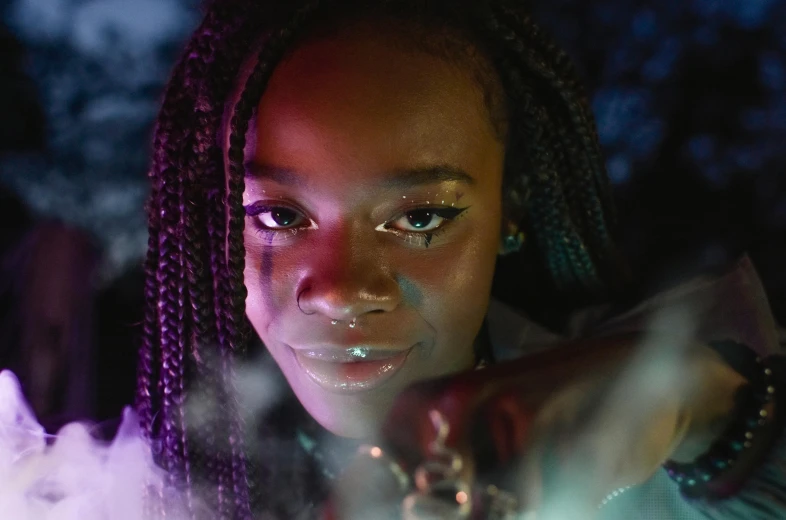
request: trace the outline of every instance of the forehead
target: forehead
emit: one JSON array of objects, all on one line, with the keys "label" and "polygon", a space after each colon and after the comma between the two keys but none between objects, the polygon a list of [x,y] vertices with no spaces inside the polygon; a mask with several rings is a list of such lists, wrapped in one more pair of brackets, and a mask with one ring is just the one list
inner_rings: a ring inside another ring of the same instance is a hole
[{"label": "forehead", "polygon": [[490,160],[496,160],[501,148],[491,123],[481,90],[469,69],[431,54],[415,50],[414,46],[397,44],[394,39],[361,31],[312,41],[301,46],[277,67],[259,104],[250,153],[261,163],[310,172],[321,172],[336,168],[366,176],[372,173],[433,164],[450,164],[472,171],[482,170]]}]

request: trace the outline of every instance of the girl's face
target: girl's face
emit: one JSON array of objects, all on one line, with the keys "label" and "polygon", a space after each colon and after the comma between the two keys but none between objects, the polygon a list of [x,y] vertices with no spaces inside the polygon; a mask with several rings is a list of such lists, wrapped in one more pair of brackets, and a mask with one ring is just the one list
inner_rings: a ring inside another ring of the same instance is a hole
[{"label": "girl's face", "polygon": [[278,66],[258,107],[246,152],[245,227],[247,315],[303,405],[316,420],[337,435],[360,438],[374,433],[398,392],[413,382],[472,368],[474,361],[473,345],[487,308],[501,228],[501,190],[504,150],[492,127],[482,93],[469,71],[439,58],[397,45],[378,33],[359,31],[305,44]]}]

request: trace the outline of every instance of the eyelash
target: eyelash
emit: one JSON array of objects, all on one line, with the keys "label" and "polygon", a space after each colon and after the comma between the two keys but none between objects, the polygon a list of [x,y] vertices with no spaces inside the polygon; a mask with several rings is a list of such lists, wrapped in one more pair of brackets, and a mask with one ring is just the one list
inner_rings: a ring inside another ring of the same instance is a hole
[{"label": "eyelash", "polygon": [[[435,237],[439,236],[444,233],[449,225],[463,214],[469,207],[458,208],[452,207],[423,206],[410,208],[402,212],[394,218],[377,227],[376,230],[393,233],[410,244],[428,248]],[[388,226],[400,219],[415,211],[428,211],[445,220],[440,226],[432,230],[425,232],[412,231],[393,228]],[[263,225],[258,218],[252,218],[252,223],[255,229],[255,233],[271,242],[275,239],[286,233],[293,236],[310,227],[299,227],[279,229],[271,229]],[[260,203],[254,203],[244,207],[247,216],[254,217],[279,209],[286,209],[294,212],[305,219],[303,212],[291,206],[279,203],[275,205]],[[311,221],[311,229],[317,229],[315,222]]]},{"label": "eyelash", "polygon": [[[260,222],[259,216],[263,214],[271,212],[277,209],[284,209],[289,210],[304,218],[302,211],[289,205],[278,203],[274,205],[262,203],[254,203],[243,207],[247,216],[251,218],[252,222],[256,234],[266,239],[269,243],[276,238],[280,237],[285,233],[293,236],[299,233],[300,231],[309,228],[299,227],[280,229],[270,229]],[[310,220],[311,227],[316,228],[316,224]]]},{"label": "eyelash", "polygon": [[[443,234],[451,223],[461,216],[468,208],[442,207],[424,206],[426,207],[413,207],[403,212],[395,218],[376,228],[377,230],[390,232],[404,239],[407,243],[428,248],[434,238]],[[433,230],[423,232],[404,230],[388,227],[392,223],[402,218],[415,211],[428,211],[445,220],[443,224]]]}]

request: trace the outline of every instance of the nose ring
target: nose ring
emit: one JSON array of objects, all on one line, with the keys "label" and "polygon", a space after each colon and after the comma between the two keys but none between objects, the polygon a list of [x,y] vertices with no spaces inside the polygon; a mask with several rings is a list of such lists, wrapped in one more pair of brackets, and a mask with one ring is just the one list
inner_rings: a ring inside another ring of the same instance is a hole
[{"label": "nose ring", "polygon": [[298,308],[303,314],[308,315],[312,315],[316,312],[310,312],[310,313],[303,310],[301,306],[299,301],[301,296],[305,290],[300,291],[297,296],[296,299],[296,304]]},{"label": "nose ring", "polygon": [[[298,308],[303,314],[308,315],[312,315],[316,313],[316,311],[308,312],[304,311],[301,306],[300,302],[300,298],[305,291],[305,289],[299,292],[296,298],[296,304]],[[354,318],[347,324],[351,328],[355,328],[357,324],[356,318]],[[332,325],[336,325],[342,320],[332,319],[331,322]]]},{"label": "nose ring", "polygon": [[[348,324],[349,327],[351,328],[355,328],[357,324],[356,319],[357,318],[353,318]],[[331,324],[334,325],[338,324],[340,320],[337,320],[333,319],[335,320],[331,320]]]}]

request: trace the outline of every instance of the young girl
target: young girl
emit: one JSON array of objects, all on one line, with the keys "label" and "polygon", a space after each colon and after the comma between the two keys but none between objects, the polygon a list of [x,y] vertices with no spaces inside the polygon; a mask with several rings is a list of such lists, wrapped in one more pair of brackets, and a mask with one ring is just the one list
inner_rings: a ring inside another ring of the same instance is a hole
[{"label": "young girl", "polygon": [[[366,518],[387,514],[423,517],[448,488],[449,517],[539,511],[544,519],[566,504],[575,509],[559,518],[590,518],[605,495],[622,486],[648,482],[628,518],[696,518],[702,513],[721,519],[786,517],[782,449],[776,438],[782,414],[774,360],[753,358],[778,350],[774,325],[749,262],[716,281],[697,281],[626,312],[633,289],[612,239],[613,208],[593,120],[568,60],[514,0],[280,1],[223,0],[212,3],[169,83],[155,134],[146,287],[147,307],[137,406],[143,430],[158,448],[159,463],[203,497],[219,518],[304,518],[318,515],[332,487],[338,488],[333,514]],[[238,371],[255,356],[274,360],[289,389],[262,417],[249,416],[236,392]],[[399,481],[406,500],[376,503],[370,497],[385,486],[366,473],[365,489],[352,471],[335,478],[348,463],[340,439],[383,443],[359,449]],[[656,348],[636,354],[649,316],[683,305],[694,314],[696,331],[653,325]],[[496,475],[513,467],[506,503],[480,474]],[[428,463],[449,454],[453,470],[425,482]],[[673,353],[655,380],[642,358]],[[445,376],[448,382],[433,386],[421,382]],[[759,398],[733,402],[745,390]],[[658,468],[666,462],[674,483]],[[186,406],[197,395],[200,407]]]}]

